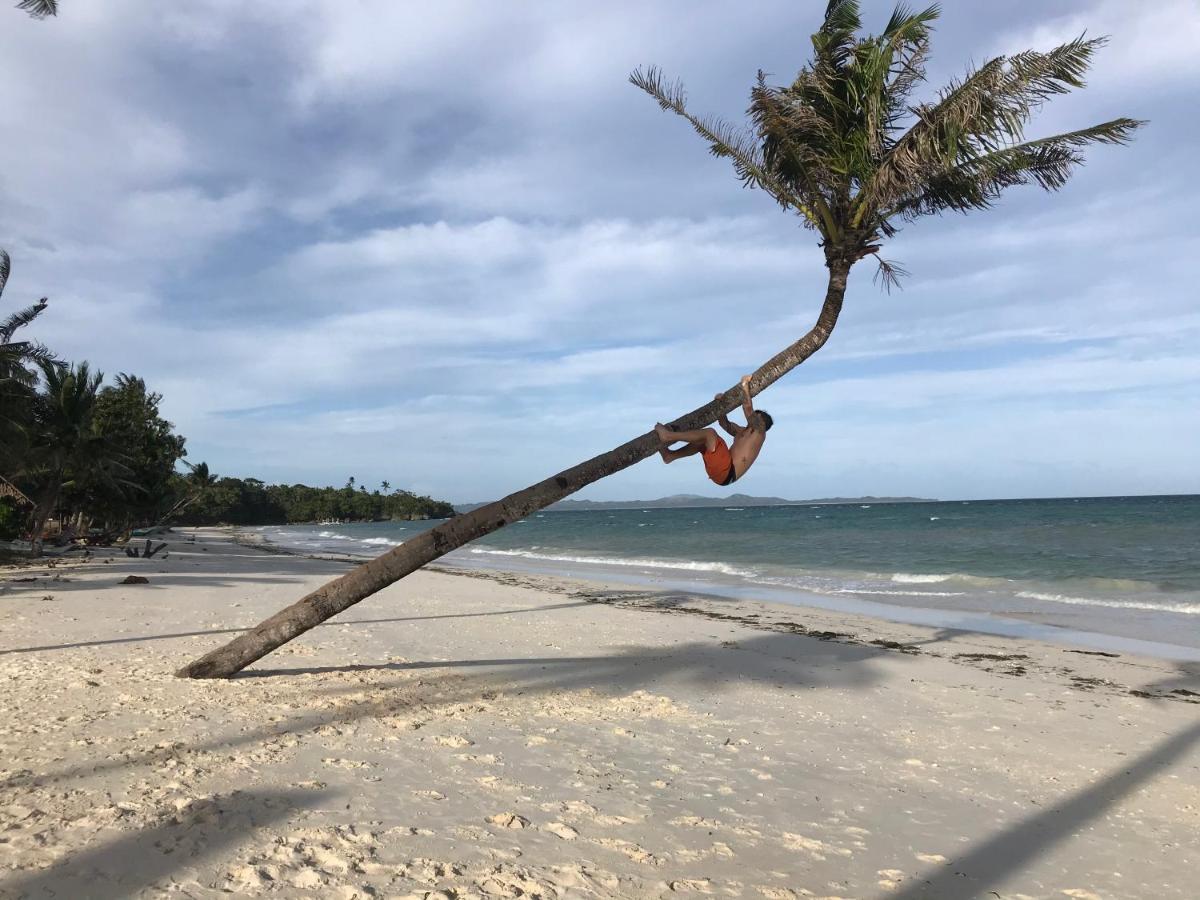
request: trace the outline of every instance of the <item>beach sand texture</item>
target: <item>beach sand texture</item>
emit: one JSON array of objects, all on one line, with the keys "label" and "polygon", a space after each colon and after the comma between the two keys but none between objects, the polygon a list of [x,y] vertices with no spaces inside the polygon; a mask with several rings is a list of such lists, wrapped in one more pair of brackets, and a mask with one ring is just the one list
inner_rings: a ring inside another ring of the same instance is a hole
[{"label": "beach sand texture", "polygon": [[[1071,897],[1196,897],[1200,855],[1200,666],[902,625],[793,608],[535,577],[422,571],[315,629],[235,679],[210,683],[175,679],[171,671],[323,583],[346,564],[260,552],[211,529],[170,534],[167,559],[139,560],[113,554],[0,573],[0,897],[214,896],[487,898],[688,897]],[[129,574],[145,575],[149,584],[119,584]]]}]

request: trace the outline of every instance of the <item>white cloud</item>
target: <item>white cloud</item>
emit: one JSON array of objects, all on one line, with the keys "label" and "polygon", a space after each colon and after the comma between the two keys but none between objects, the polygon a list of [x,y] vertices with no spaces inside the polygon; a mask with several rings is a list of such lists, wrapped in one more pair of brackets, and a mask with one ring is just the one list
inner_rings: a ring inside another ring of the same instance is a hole
[{"label": "white cloud", "polygon": [[1152,2],[1130,2],[1126,0],[1103,0],[1078,11],[1012,30],[997,41],[997,53],[1009,54],[1030,48],[1045,50],[1074,39],[1085,33],[1089,36],[1108,35],[1111,41],[1097,58],[1090,81],[1100,88],[1129,87],[1131,82],[1140,83],[1184,79],[1200,73],[1200,60],[1195,51],[1200,41],[1200,7],[1192,0],[1156,0]]}]

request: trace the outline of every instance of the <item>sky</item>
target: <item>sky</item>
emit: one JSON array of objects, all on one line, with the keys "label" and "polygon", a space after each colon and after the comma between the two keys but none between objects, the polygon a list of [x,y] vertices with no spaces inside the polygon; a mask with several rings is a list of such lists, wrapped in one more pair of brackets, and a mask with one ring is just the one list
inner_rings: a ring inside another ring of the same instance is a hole
[{"label": "sky", "polygon": [[[4,310],[49,296],[50,308],[27,332],[69,359],[144,377],[187,442],[188,458],[222,474],[308,484],[381,483],[458,502],[494,499],[604,451],[704,403],[808,330],[819,310],[826,271],[814,236],[760,192],[746,190],[688,127],[626,81],[634,67],[655,64],[686,84],[692,110],[739,120],[758,68],[785,84],[806,61],[822,2],[689,2],[587,4],[304,0],[281,5],[218,0],[149,5],[132,0],[63,0],[59,17],[39,22],[0,8],[0,243],[14,259]],[[759,462],[732,490],[794,499],[869,494],[961,498],[1200,493],[1200,306],[1193,263],[1200,253],[1196,226],[1200,5],[1192,1],[1053,0],[999,4],[944,2],[923,97],[986,58],[1088,35],[1110,34],[1084,90],[1047,105],[1028,128],[1031,137],[1127,116],[1151,121],[1128,147],[1099,147],[1061,193],[1017,187],[994,210],[907,225],[884,253],[910,270],[902,291],[881,292],[867,262],[853,270],[842,318],[826,348],[757,398],[776,420]],[[656,457],[582,490],[578,498],[620,499],[731,492],[707,482],[698,459],[663,466]],[[891,5],[864,2],[866,28],[881,29]]]}]

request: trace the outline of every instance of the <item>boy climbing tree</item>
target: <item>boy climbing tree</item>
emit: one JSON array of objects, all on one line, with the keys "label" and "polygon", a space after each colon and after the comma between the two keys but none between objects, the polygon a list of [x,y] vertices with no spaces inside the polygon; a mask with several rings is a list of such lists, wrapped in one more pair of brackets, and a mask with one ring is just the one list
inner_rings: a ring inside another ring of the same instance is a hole
[{"label": "boy climbing tree", "polygon": [[[773,425],[773,419],[767,412],[754,409],[749,387],[751,376],[746,374],[741,380],[743,399],[742,409],[747,421],[747,426],[739,426],[722,413],[717,422],[735,440],[731,449],[713,428],[676,432],[657,422],[654,428],[663,445],[658,452],[665,463],[670,463],[678,459],[702,453],[706,472],[713,482],[721,486],[728,486],[744,475],[756,459],[764,443],[766,434]],[[670,450],[668,445],[681,441],[687,445],[677,450]],[[715,399],[721,400],[723,395],[718,394]]]}]

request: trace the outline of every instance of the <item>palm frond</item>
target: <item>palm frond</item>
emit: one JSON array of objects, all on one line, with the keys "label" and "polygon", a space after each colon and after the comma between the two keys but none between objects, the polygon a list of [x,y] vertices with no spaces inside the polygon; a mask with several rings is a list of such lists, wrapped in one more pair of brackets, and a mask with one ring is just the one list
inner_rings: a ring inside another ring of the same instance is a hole
[{"label": "palm frond", "polygon": [[12,360],[5,358],[4,354],[0,351],[0,388],[7,390],[14,387],[21,397],[22,401],[29,401],[30,393],[37,387],[37,374],[21,365],[22,360]]},{"label": "palm frond", "polygon": [[901,287],[901,279],[909,275],[908,270],[894,261],[886,260],[876,254],[877,269],[873,279],[873,283],[880,283],[883,289],[890,294],[892,289]]},{"label": "palm frond", "polygon": [[901,116],[907,112],[906,102],[916,85],[925,80],[925,63],[928,57],[933,22],[940,16],[940,5],[935,3],[920,12],[912,13],[902,5],[897,6],[882,35],[891,56],[886,94],[890,115],[889,128],[897,124]]},{"label": "palm frond", "polygon": [[26,342],[15,342],[0,344],[0,355],[8,359],[17,359],[24,363],[33,363],[39,365],[45,363],[60,367],[64,364],[60,358],[44,345],[36,341],[28,341]]},{"label": "palm frond", "polygon": [[716,117],[699,118],[686,109],[686,94],[680,81],[667,84],[659,67],[650,67],[644,70],[636,69],[629,77],[630,82],[656,99],[661,108],[675,113],[688,121],[696,132],[709,142],[709,149],[714,156],[729,158],[743,184],[759,187],[771,194],[783,207],[799,209],[802,204],[787,187],[767,171],[759,149],[749,133],[737,129]]},{"label": "palm frond", "polygon": [[859,3],[855,0],[829,0],[822,26],[811,38],[818,59],[836,67],[842,66],[849,60],[855,41],[855,34],[861,27],[861,15]]},{"label": "palm frond", "polygon": [[818,186],[832,181],[833,158],[829,149],[837,142],[836,130],[810,105],[796,100],[794,89],[772,87],[766,84],[764,73],[760,71],[751,94],[751,103],[747,112],[761,141],[761,155],[764,168],[787,187],[797,199],[806,226],[820,230],[825,234],[833,234],[835,228],[828,206],[828,197]]},{"label": "palm frond", "polygon": [[919,191],[901,200],[886,215],[898,214],[909,220],[925,214],[939,213],[948,210],[962,212],[990,207],[1006,187],[1034,183],[1047,190],[1056,190],[1062,187],[1084,159],[1081,149],[1091,144],[1124,144],[1129,142],[1134,131],[1144,123],[1134,119],[1122,118],[1087,128],[1046,137],[995,150],[948,168],[923,182]]},{"label": "palm frond", "polygon": [[10,315],[0,325],[0,344],[8,344],[16,330],[29,324],[41,314],[48,306],[48,298],[42,298],[38,303]]},{"label": "palm frond", "polygon": [[58,9],[58,5],[57,0],[20,0],[16,8],[27,12],[32,18],[39,19],[57,15]]},{"label": "palm frond", "polygon": [[0,295],[2,295],[11,271],[11,259],[6,251],[0,247]]},{"label": "palm frond", "polygon": [[878,258],[882,240],[894,236],[902,222],[927,213],[988,208],[1010,185],[1035,184],[1050,191],[1061,187],[1084,160],[1084,148],[1094,144],[1124,144],[1144,122],[1126,118],[1027,142],[1023,132],[1034,113],[1049,99],[1081,87],[1094,55],[1107,39],[1082,36],[1045,52],[1030,51],[990,59],[949,84],[929,103],[912,106],[911,95],[924,80],[934,22],[941,11],[936,3],[919,10],[905,2],[897,5],[879,35],[859,36],[861,18],[858,0],[828,0],[822,25],[812,37],[813,56],[789,85],[771,86],[760,71],[747,110],[751,131],[741,131],[721,121],[691,115],[681,83],[666,84],[658,68],[634,71],[630,81],[657,99],[661,107],[684,117],[707,142],[713,154],[730,158],[743,184],[767,190],[784,208],[801,212],[807,225],[820,232],[827,260],[852,263],[874,254],[880,267],[875,279],[890,291],[905,273],[898,264]]},{"label": "palm frond", "polygon": [[942,172],[977,157],[1020,143],[1028,119],[1048,98],[1084,86],[1083,77],[1097,49],[1107,42],[1105,38],[1086,39],[1081,37],[1044,53],[1029,51],[1009,57],[996,57],[942,91],[936,104],[914,109],[918,121],[892,146],[861,193],[860,205],[885,208],[898,200],[916,182],[935,178]]},{"label": "palm frond", "polygon": [[897,5],[881,36],[860,41],[856,48],[854,69],[844,74],[860,114],[853,130],[859,132],[856,142],[861,151],[853,169],[855,180],[860,181],[872,172],[901,118],[907,116],[906,98],[916,84],[923,80],[933,22],[941,12],[936,4],[916,13],[903,5]]}]

